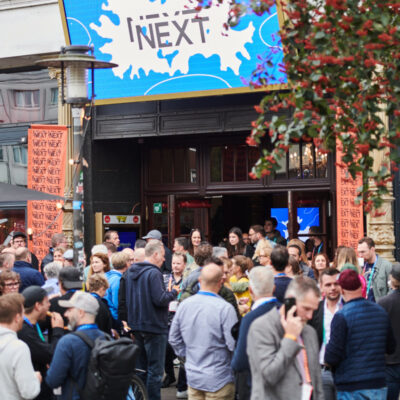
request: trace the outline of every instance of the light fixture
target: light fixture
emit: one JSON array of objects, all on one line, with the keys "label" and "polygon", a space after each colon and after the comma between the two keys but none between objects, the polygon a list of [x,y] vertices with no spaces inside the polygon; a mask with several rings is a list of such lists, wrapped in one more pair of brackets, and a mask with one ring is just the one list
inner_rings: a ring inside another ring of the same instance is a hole
[{"label": "light fixture", "polygon": [[[88,93],[88,70],[91,70],[91,87],[92,89],[91,100],[94,100],[94,69],[99,69],[114,68],[118,64],[96,60],[93,46],[73,45],[61,48],[60,54],[56,57],[43,59],[36,62],[40,66],[59,68],[61,69],[61,94],[62,102],[78,106],[81,106],[89,102]],[[64,77],[66,71],[66,96],[65,98]]]},{"label": "light fixture", "polygon": [[[84,106],[91,100],[93,103],[95,97],[94,88],[94,69],[99,69],[114,68],[118,64],[96,60],[94,53],[94,47],[74,45],[70,46],[62,47],[59,55],[55,57],[43,59],[36,63],[41,66],[61,69],[61,94],[62,104],[66,103],[71,104],[73,143],[73,155],[69,162],[70,166],[74,166],[73,181],[73,197],[72,201],[73,227],[73,259],[75,267],[84,267],[80,261],[80,253],[82,253],[84,232],[83,175],[81,169],[83,132],[82,125],[84,114]],[[88,98],[88,69],[91,73],[91,99]],[[66,72],[66,89],[64,78]]]}]

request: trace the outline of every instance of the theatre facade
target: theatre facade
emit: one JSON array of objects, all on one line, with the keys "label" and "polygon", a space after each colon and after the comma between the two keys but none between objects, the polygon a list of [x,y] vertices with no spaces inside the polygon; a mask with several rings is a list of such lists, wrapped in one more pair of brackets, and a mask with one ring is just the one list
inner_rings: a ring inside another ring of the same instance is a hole
[{"label": "theatre facade", "polygon": [[[272,147],[268,134],[260,148],[247,146],[246,140],[256,115],[254,107],[266,93],[250,90],[246,81],[257,64],[257,54],[265,55],[268,48],[275,48],[271,64],[277,79],[266,90],[285,90],[286,78],[277,68],[283,57],[276,34],[279,29],[280,11],[274,8],[268,16],[246,16],[237,27],[224,32],[223,25],[228,9],[196,11],[186,0],[174,2],[146,2],[140,10],[122,0],[110,0],[101,7],[85,0],[78,5],[72,0],[60,1],[66,41],[71,44],[94,44],[96,58],[117,63],[118,67],[96,73],[95,80],[96,101],[85,138],[84,156],[90,168],[84,168],[85,208],[85,235],[88,246],[101,241],[106,229],[117,229],[122,237],[122,242],[128,245],[151,229],[159,229],[170,246],[174,237],[188,235],[192,228],[200,228],[206,238],[215,245],[227,237],[228,230],[236,225],[246,232],[251,224],[263,224],[265,217],[276,216],[282,235],[307,239],[309,226],[320,226],[322,238],[331,256],[338,243],[338,234],[354,243],[360,233],[367,233],[374,223],[393,231],[392,213],[377,221],[364,218],[362,208],[355,208],[350,204],[351,190],[343,186],[335,164],[335,154],[321,154],[312,143],[294,143],[276,173],[257,180],[248,177],[252,167],[262,155],[262,148]],[[393,251],[394,235],[377,244],[389,252]],[[68,113],[65,109],[59,116],[59,124],[68,124]],[[268,117],[272,118],[276,113],[270,112]]]}]

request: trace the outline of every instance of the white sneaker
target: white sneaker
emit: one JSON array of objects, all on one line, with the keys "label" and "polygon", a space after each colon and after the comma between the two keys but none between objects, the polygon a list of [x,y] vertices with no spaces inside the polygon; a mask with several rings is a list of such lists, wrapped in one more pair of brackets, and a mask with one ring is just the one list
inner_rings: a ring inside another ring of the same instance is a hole
[{"label": "white sneaker", "polygon": [[188,392],[187,390],[185,391],[177,391],[176,398],[179,399],[187,399],[188,397]]}]

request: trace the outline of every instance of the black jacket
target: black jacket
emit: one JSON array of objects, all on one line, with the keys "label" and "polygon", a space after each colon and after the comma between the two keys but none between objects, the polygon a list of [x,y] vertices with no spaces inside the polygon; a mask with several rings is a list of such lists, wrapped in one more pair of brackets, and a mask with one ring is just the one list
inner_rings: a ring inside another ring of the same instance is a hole
[{"label": "black jacket", "polygon": [[316,330],[319,344],[320,348],[321,348],[323,340],[323,330],[324,308],[324,304],[325,300],[321,300],[319,303],[318,309],[314,312],[312,318],[308,323],[310,325]]},{"label": "black jacket", "polygon": [[111,334],[112,324],[112,320],[111,316],[106,300],[103,299],[99,296],[93,293],[91,293],[97,300],[99,304],[99,308],[98,312],[96,316],[95,322],[98,326],[100,330],[108,334]]},{"label": "black jacket", "polygon": [[39,371],[42,375],[43,378],[41,386],[41,391],[39,395],[36,399],[45,400],[52,399],[52,391],[45,383],[45,378],[47,371],[47,367],[50,363],[58,340],[64,335],[64,329],[60,328],[53,328],[52,330],[51,343],[44,342],[40,337],[35,326],[30,326],[25,320],[22,329],[17,334],[19,339],[25,342],[28,346],[30,350],[32,362],[35,371]]}]

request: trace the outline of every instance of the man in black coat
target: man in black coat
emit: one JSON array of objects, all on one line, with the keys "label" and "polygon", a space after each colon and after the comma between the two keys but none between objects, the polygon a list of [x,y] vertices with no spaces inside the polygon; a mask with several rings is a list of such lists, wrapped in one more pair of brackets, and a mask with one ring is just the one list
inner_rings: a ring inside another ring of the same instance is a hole
[{"label": "man in black coat", "polygon": [[30,286],[21,293],[24,297],[24,320],[22,328],[18,333],[19,339],[25,342],[29,347],[33,366],[35,370],[40,372],[43,378],[41,385],[41,390],[39,396],[35,399],[44,400],[51,400],[53,397],[52,390],[46,384],[44,379],[47,372],[47,367],[50,363],[52,359],[56,344],[64,333],[64,323],[60,314],[56,313],[52,313],[51,318],[51,324],[52,330],[51,343],[47,342],[40,326],[39,323],[45,321],[50,305],[47,292],[39,286]]},{"label": "man in black coat", "polygon": [[77,268],[70,266],[61,268],[59,276],[59,284],[61,295],[61,297],[55,297],[50,300],[50,311],[59,313],[64,319],[65,327],[68,323],[68,321],[64,314],[66,310],[65,308],[59,306],[58,301],[61,300],[69,300],[76,291],[83,289],[83,283],[80,272]]}]

